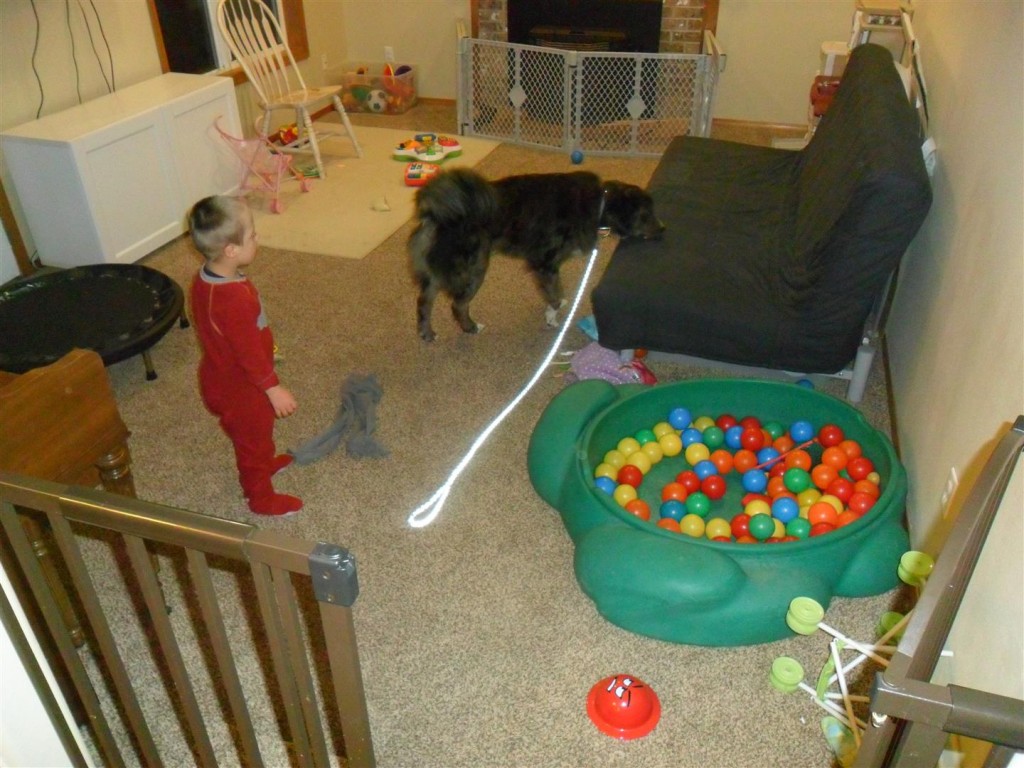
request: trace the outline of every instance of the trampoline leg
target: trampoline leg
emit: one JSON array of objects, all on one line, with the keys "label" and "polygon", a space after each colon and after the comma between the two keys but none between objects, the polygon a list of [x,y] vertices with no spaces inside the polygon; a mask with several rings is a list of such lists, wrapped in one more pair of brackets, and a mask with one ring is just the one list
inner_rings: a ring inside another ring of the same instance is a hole
[{"label": "trampoline leg", "polygon": [[148,350],[141,353],[142,355],[146,371],[146,380],[151,381],[157,379],[157,374],[153,365],[150,353]]},{"label": "trampoline leg", "polygon": [[190,323],[184,311],[179,316],[179,325],[181,329],[186,329],[190,327]]},{"label": "trampoline leg", "polygon": [[851,379],[848,386],[847,395],[848,400],[853,403],[859,403],[863,397],[875,354],[874,344],[866,343],[859,347],[856,356]]}]

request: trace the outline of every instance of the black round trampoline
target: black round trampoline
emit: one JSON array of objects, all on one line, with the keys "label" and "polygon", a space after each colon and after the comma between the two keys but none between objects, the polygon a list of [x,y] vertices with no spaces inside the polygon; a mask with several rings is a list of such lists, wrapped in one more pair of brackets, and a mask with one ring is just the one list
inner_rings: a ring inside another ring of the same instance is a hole
[{"label": "black round trampoline", "polygon": [[29,276],[0,288],[0,370],[19,373],[52,363],[76,347],[94,350],[108,366],[138,354],[143,354],[147,379],[157,378],[148,350],[161,339],[178,318],[186,328],[183,291],[177,283],[162,272],[140,265],[103,264],[83,266]]}]

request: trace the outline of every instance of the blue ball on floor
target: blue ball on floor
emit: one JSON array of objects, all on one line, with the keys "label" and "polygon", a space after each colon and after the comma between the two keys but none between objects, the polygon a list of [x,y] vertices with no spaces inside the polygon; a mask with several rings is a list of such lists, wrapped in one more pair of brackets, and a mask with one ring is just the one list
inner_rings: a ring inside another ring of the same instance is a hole
[{"label": "blue ball on floor", "polygon": [[576,149],[578,150],[573,150],[570,156],[571,162],[574,164],[581,164],[584,158],[583,151]]}]

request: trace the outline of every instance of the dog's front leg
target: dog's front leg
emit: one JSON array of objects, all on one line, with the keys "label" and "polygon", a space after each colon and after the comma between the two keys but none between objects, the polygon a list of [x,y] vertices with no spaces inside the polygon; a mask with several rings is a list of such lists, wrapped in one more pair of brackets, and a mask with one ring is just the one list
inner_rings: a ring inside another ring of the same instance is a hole
[{"label": "dog's front leg", "polygon": [[545,309],[545,320],[547,326],[554,328],[559,327],[558,311],[567,304],[564,298],[558,270],[542,270],[535,271],[536,281],[548,305]]}]

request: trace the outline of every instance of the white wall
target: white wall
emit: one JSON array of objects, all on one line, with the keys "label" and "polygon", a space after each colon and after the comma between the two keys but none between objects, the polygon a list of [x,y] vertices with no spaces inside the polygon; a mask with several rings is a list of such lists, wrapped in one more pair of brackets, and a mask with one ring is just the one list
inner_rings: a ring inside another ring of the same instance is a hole
[{"label": "white wall", "polygon": [[[938,146],[938,165],[933,181],[934,203],[922,231],[905,259],[888,330],[890,360],[901,454],[910,478],[909,516],[915,545],[934,553],[941,544],[964,499],[960,493],[950,516],[942,518],[939,501],[950,467],[955,467],[966,489],[992,448],[992,442],[1024,409],[1024,96],[1021,85],[1024,70],[1024,12],[1020,0],[974,0],[968,13],[960,0],[918,0],[914,26],[922,48],[932,132]],[[954,632],[954,677],[976,681],[988,690],[1024,698],[1024,599],[1024,556],[1024,470],[1018,470],[989,541],[986,564]],[[998,631],[977,632],[992,620]]]},{"label": "white wall", "polygon": [[417,86],[419,97],[454,99],[456,92],[456,40],[455,27],[457,19],[470,20],[469,0],[345,0],[346,55],[353,61],[384,61],[384,46],[393,46],[397,64],[414,64],[418,69]]}]

